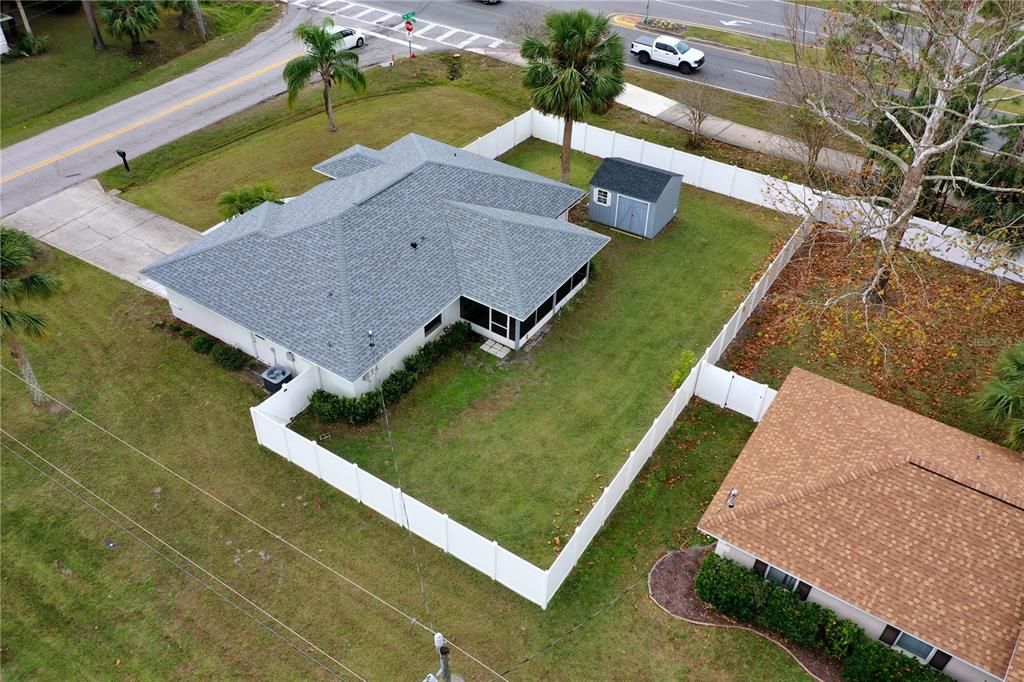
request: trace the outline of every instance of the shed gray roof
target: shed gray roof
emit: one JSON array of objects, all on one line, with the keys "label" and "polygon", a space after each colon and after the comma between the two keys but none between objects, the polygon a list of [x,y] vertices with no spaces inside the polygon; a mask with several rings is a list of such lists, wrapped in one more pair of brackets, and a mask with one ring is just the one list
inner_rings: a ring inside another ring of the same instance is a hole
[{"label": "shed gray roof", "polygon": [[459,296],[467,296],[522,320],[610,240],[606,237],[556,218],[583,195],[573,187],[416,135],[407,135],[379,152],[355,146],[315,167],[332,178],[283,205],[266,203],[238,217],[144,270],[146,276],[349,380],[356,380],[378,359],[366,342],[366,330],[373,330],[380,356],[389,352]]},{"label": "shed gray roof", "polygon": [[673,173],[618,157],[607,157],[591,179],[591,186],[610,190],[628,196],[651,202],[658,200],[668,183],[679,174]]}]

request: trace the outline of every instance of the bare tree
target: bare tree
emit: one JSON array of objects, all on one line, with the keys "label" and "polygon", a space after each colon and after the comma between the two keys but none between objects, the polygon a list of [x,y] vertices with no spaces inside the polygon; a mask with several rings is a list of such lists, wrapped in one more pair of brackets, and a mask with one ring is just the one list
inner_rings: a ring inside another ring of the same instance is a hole
[{"label": "bare tree", "polygon": [[686,118],[690,132],[690,144],[695,147],[700,146],[703,126],[708,118],[721,112],[725,104],[725,97],[722,90],[707,85],[696,83],[687,83],[687,87],[679,92],[675,98],[683,103],[687,107]]},{"label": "bare tree", "polygon": [[793,149],[803,160],[805,174],[808,182],[816,175],[821,152],[839,139],[839,133],[818,111],[807,104],[808,98],[828,99],[829,109],[848,117],[852,109],[851,101],[842,90],[834,87],[827,73],[809,66],[801,68],[799,61],[797,66],[782,64],[776,70],[775,90],[777,98],[787,106],[781,109],[787,120],[787,128]]},{"label": "bare tree", "polygon": [[[819,30],[818,44],[824,50],[824,64],[812,64],[802,58],[805,31],[800,30],[798,10],[789,18],[798,77],[813,81],[819,66],[828,72],[829,92],[843,91],[855,107],[851,113],[837,109],[835,98],[805,91],[802,102],[841,135],[852,140],[892,171],[864,198],[876,207],[864,226],[882,236],[873,272],[860,297],[866,302],[882,302],[899,257],[897,251],[924,196],[936,183],[997,193],[1024,195],[1024,188],[990,183],[977,164],[961,162],[981,149],[978,131],[997,133],[1024,127],[1020,121],[998,122],[990,119],[995,106],[1015,97],[992,94],[992,88],[1011,78],[1024,46],[1024,3],[1011,0],[899,0],[889,3],[890,16],[894,7],[897,20],[882,14],[875,3],[850,3],[847,13],[829,12]],[[897,143],[883,143],[865,133],[863,123],[891,126]],[[917,28],[899,19],[902,13],[913,15]],[[908,99],[906,88],[914,87],[915,99]]]},{"label": "bare tree", "polygon": [[505,40],[511,43],[520,44],[528,36],[537,36],[542,35],[545,29],[545,17],[549,9],[537,5],[527,4],[518,4],[514,11],[500,23],[497,31],[499,35],[505,36]]}]

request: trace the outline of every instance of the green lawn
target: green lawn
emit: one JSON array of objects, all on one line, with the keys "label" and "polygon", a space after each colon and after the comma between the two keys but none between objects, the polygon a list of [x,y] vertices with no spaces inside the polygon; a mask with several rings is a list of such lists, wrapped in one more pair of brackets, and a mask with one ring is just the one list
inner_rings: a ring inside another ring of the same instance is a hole
[{"label": "green lawn", "polygon": [[8,61],[3,64],[3,97],[0,101],[0,145],[7,146],[74,119],[90,114],[116,102],[166,82],[235,50],[271,24],[281,11],[275,3],[217,3],[203,3],[203,10],[213,37],[204,45],[192,31],[178,29],[176,11],[162,10],[162,26],[148,38],[156,42],[141,56],[129,55],[127,41],[117,41],[105,34],[108,50],[97,53],[93,48],[87,23],[80,8],[71,13],[50,12],[33,20],[33,29],[37,35],[48,36],[48,52],[34,57]]},{"label": "green lawn", "polygon": [[[332,433],[322,444],[385,480],[397,483],[393,459],[397,458],[405,491],[541,567],[547,566],[669,398],[672,363],[685,348],[700,354],[745,294],[751,277],[772,253],[772,244],[796,226],[777,214],[685,186],[675,222],[651,242],[589,225],[613,237],[595,262],[596,275],[535,350],[516,354],[511,362],[501,363],[478,349],[448,359],[393,410],[390,419],[394,448],[380,425],[354,429],[346,424],[324,426],[304,414],[295,427],[312,438]],[[533,139],[502,157],[505,162],[552,177],[558,177],[558,148]],[[585,187],[600,161],[577,153],[573,165],[573,183]]]},{"label": "green lawn", "polygon": [[[262,399],[249,382],[189,350],[185,343],[153,326],[167,315],[166,302],[71,257],[56,254],[48,267],[65,278],[65,292],[37,306],[53,328],[50,338],[24,342],[43,386],[99,423],[344,574],[438,629],[502,672],[593,614],[638,580],[661,553],[693,539],[695,523],[754,426],[748,419],[698,403],[687,410],[545,612],[409,534],[256,444],[247,408]],[[5,437],[0,459],[4,540],[0,561],[5,675],[13,679],[310,679],[319,673],[308,661],[201,588],[16,458],[8,447],[35,461]],[[382,606],[71,414],[33,409],[22,386],[4,372],[0,405],[6,430],[327,651],[370,679],[413,679],[437,667],[429,635],[387,612]],[[748,680],[752,669],[767,680],[805,680],[805,674],[780,650],[751,633],[698,628],[670,618],[648,600],[644,582],[581,629],[509,675],[510,679],[637,679]],[[468,680],[491,678],[456,651],[454,669]],[[420,562],[430,612],[423,605],[412,548]],[[9,353],[3,352],[3,367],[14,369]]]}]

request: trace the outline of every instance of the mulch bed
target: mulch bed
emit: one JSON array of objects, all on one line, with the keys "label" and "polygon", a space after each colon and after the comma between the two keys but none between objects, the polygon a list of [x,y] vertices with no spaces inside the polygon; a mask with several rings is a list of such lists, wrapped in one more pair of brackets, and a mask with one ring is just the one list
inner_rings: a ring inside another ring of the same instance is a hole
[{"label": "mulch bed", "polygon": [[822,682],[841,682],[842,678],[836,661],[818,651],[783,643],[759,627],[740,624],[722,615],[700,600],[694,589],[694,581],[697,572],[711,546],[700,546],[673,552],[661,558],[652,568],[649,575],[649,592],[652,599],[671,615],[695,624],[751,630],[784,649],[811,675]]}]

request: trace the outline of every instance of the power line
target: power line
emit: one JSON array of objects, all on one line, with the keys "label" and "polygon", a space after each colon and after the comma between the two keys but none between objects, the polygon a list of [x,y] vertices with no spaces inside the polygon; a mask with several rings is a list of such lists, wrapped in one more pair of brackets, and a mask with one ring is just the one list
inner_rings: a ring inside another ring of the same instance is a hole
[{"label": "power line", "polygon": [[587,624],[620,601],[623,597],[634,589],[639,585],[647,580],[647,575],[636,581],[627,587],[606,604],[574,626],[549,642],[539,649],[518,662],[505,669],[501,675],[506,675],[512,671],[528,663],[534,659],[545,653],[556,645],[582,628]]},{"label": "power line", "polygon": [[[125,514],[113,505],[5,430],[0,429],[0,433],[12,440],[127,521],[130,525],[135,526],[222,586],[328,659],[363,682],[368,681],[350,668],[229,585],[221,579]],[[76,498],[166,561],[180,570],[208,590],[268,631],[336,678],[341,679],[340,675],[317,658],[304,651],[287,638],[225,596],[199,577],[149,543],[126,526],[58,480],[26,459],[7,443],[6,448],[19,459]]]},{"label": "power line", "polygon": [[[384,599],[311,554],[302,549],[205,489],[179,474],[162,463],[65,403],[38,387],[34,387],[51,401],[79,417],[84,421],[161,468],[165,471],[273,537],[294,551],[325,569],[350,585],[429,633],[434,634],[433,629],[405,611]],[[506,680],[504,676],[450,640],[446,639],[447,643],[469,659],[499,679]],[[6,367],[0,365],[0,369],[29,387],[33,388],[26,380]]]},{"label": "power line", "polygon": [[[410,546],[416,569],[424,609],[430,628],[434,629],[433,623],[430,612],[428,600],[416,549],[416,545],[410,525],[405,500],[405,494],[401,493],[400,498],[401,508],[410,541]],[[377,390],[379,397],[393,463],[396,474],[397,489],[402,490],[402,483],[397,454],[395,449],[383,387],[382,380],[378,385]],[[373,370],[375,376],[379,378],[379,364],[375,364]],[[370,331],[370,342],[371,348],[375,345],[372,336]]]}]

